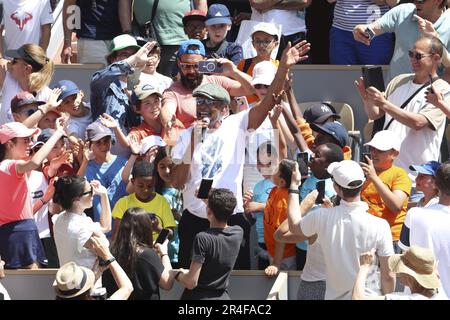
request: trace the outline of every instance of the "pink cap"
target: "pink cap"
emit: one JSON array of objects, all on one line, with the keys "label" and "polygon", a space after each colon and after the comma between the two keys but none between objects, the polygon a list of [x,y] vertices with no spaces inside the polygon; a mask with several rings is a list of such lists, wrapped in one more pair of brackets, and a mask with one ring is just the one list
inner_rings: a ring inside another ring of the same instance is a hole
[{"label": "pink cap", "polygon": [[0,143],[4,144],[5,143],[10,140],[17,137],[29,137],[39,133],[40,129],[36,128],[32,129],[26,127],[26,126],[19,122],[10,122],[0,126]]}]

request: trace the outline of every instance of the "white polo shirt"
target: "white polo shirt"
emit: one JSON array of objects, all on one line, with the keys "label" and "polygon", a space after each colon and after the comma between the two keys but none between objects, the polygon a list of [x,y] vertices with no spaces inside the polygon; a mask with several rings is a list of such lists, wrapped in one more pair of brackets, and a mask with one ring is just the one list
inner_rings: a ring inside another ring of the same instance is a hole
[{"label": "white polo shirt", "polygon": [[318,235],[317,241],[321,246],[326,266],[326,274],[327,274],[325,299],[330,300],[341,299],[351,299],[352,290],[359,270],[359,260],[360,254],[375,248],[378,256],[389,256],[394,254],[390,228],[386,220],[373,216],[367,212],[369,206],[364,202],[347,202],[341,199],[341,205],[331,208],[320,208],[310,213],[301,220],[301,230],[307,236]]}]

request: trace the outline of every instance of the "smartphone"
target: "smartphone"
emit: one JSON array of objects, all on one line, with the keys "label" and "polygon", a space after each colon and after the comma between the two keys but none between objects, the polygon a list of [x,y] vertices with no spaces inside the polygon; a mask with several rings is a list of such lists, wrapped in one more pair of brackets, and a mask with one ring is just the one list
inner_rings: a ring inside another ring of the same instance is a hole
[{"label": "smartphone", "polygon": [[367,66],[362,66],[362,74],[364,81],[364,85],[366,89],[371,86],[375,87],[377,89],[381,92],[385,92],[385,87],[383,75],[382,68],[381,66],[377,66],[365,65]]},{"label": "smartphone", "polygon": [[301,152],[297,154],[297,162],[299,167],[299,171],[300,171],[302,177],[307,176],[308,176],[309,170],[308,171],[309,154],[306,152]]},{"label": "smartphone", "polygon": [[208,199],[209,192],[211,188],[213,181],[213,179],[207,179],[203,178],[201,182],[197,196],[197,198],[202,199]]},{"label": "smartphone", "polygon": [[366,155],[369,159],[373,159],[371,157],[371,153],[363,153],[362,155],[363,159],[362,157],[363,162],[368,164],[368,163],[366,159]]},{"label": "smartphone", "polygon": [[434,94],[434,91],[432,86],[433,82],[434,82],[431,74],[429,74],[430,91],[430,92]]},{"label": "smartphone", "polygon": [[162,244],[168,238],[170,231],[169,229],[165,228],[163,228],[159,234],[155,242],[156,243]]},{"label": "smartphone", "polygon": [[367,37],[369,40],[370,41],[376,36],[374,32],[371,28],[367,27],[364,32]]},{"label": "smartphone", "polygon": [[238,111],[242,111],[250,109],[249,108],[249,106],[247,98],[244,96],[237,96],[239,97],[235,97],[235,99],[237,103]]},{"label": "smartphone", "polygon": [[315,202],[317,204],[321,204],[323,203],[323,199],[325,196],[325,181],[318,181],[316,184],[316,188],[318,192],[318,195]]},{"label": "smartphone", "polygon": [[204,60],[199,62],[199,66],[198,71],[200,73],[221,73],[223,72],[223,68],[222,64],[214,60]]}]

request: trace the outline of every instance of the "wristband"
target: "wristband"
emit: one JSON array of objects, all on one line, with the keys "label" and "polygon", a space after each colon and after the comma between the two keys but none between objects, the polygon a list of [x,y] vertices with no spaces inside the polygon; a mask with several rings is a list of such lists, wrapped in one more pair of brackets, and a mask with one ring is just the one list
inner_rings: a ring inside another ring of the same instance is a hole
[{"label": "wristband", "polygon": [[43,114],[41,115],[45,115],[46,111],[45,113],[44,110],[43,110],[39,107],[38,106],[37,111],[39,111]]},{"label": "wristband", "polygon": [[299,190],[297,189],[293,189],[289,188],[288,191],[289,194],[293,193],[300,194]]},{"label": "wristband", "polygon": [[104,260],[100,258],[99,259],[99,266],[104,267],[109,266],[112,262],[116,261],[115,257],[110,257],[108,260]]},{"label": "wristband", "polygon": [[137,153],[131,153],[131,155],[139,156],[141,154]]}]

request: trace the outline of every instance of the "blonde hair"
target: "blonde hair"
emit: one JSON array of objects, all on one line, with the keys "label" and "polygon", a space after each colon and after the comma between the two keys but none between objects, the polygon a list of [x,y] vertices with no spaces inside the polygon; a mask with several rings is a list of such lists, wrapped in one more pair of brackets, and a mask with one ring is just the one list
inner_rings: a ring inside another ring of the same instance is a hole
[{"label": "blonde hair", "polygon": [[35,92],[39,91],[44,87],[50,84],[54,73],[54,63],[47,57],[45,52],[40,46],[33,44],[26,44],[22,46],[28,54],[32,57],[32,59],[43,66],[41,70],[31,73],[29,79],[29,92]]}]

